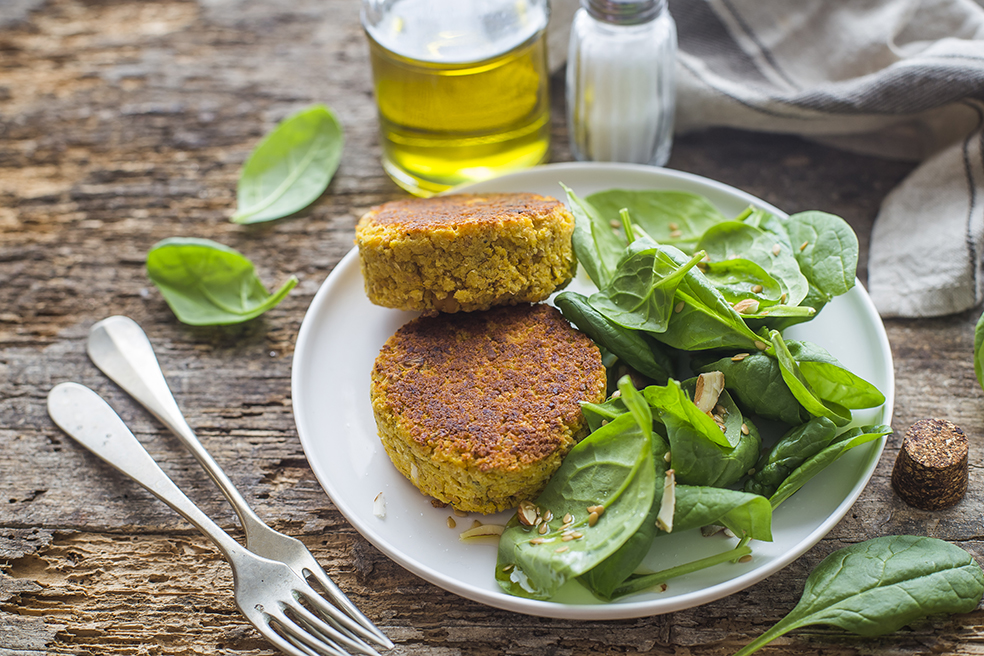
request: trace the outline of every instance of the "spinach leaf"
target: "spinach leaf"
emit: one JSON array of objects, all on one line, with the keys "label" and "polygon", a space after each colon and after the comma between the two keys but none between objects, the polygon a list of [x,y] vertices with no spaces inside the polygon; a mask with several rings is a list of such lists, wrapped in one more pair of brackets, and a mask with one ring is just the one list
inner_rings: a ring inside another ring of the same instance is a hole
[{"label": "spinach leaf", "polygon": [[791,612],[765,633],[734,655],[748,656],[776,638],[800,627],[819,624],[832,625],[865,637],[882,635],[896,630],[921,618],[940,613],[965,613],[975,610],[984,593],[984,575],[978,563],[964,549],[934,538],[904,535],[877,538],[836,551],[822,561],[807,579],[801,600]]},{"label": "spinach leaf", "polygon": [[745,491],[768,497],[772,495],[786,478],[805,461],[818,453],[833,441],[837,433],[837,429],[833,422],[825,417],[815,417],[808,422],[789,430],[757,464],[755,474],[744,485]]},{"label": "spinach leaf", "polygon": [[749,224],[739,221],[726,221],[713,226],[703,234],[697,244],[697,248],[707,252],[711,262],[735,260],[747,260],[759,265],[772,277],[780,283],[786,304],[796,307],[807,294],[809,282],[800,270],[800,266],[792,252],[783,248],[773,235]]},{"label": "spinach leaf", "polygon": [[[514,516],[500,537],[495,579],[510,594],[536,599],[550,599],[563,583],[586,572],[618,550],[637,530],[651,509],[656,483],[656,466],[653,458],[651,420],[647,423],[643,409],[647,405],[636,401],[629,401],[632,410],[592,433],[573,448],[536,501],[537,507],[553,514],[544,533],[523,525]],[[591,525],[586,507],[604,505],[604,513]],[[581,535],[575,539],[563,540],[564,531],[573,531]],[[570,523],[563,520],[568,514],[575,518]],[[622,397],[638,394],[633,388]]]},{"label": "spinach leaf", "polygon": [[797,491],[808,481],[840,457],[849,450],[856,447],[891,434],[892,429],[886,425],[853,428],[836,437],[832,443],[815,455],[809,458],[787,476],[769,499],[774,509]]},{"label": "spinach leaf", "polygon": [[739,544],[739,546],[732,550],[649,574],[635,575],[631,577],[613,591],[607,600],[613,599],[651,589],[671,579],[714,566],[727,563],[734,563],[746,555],[750,555],[752,550],[746,544]]},{"label": "spinach leaf", "polygon": [[[665,426],[670,445],[671,465],[682,484],[727,487],[742,478],[758,459],[761,440],[755,425],[743,416],[727,392],[722,392],[717,403],[723,410],[723,428],[713,419],[698,408],[679,382],[672,380],[665,386],[649,386],[643,390],[643,395],[657,413],[660,420]],[[690,388],[694,381],[686,381]]]},{"label": "spinach leaf", "polygon": [[628,410],[625,406],[620,397],[613,397],[600,404],[581,402],[581,410],[588,424],[589,430],[593,432],[617,417],[628,412]]},{"label": "spinach leaf", "polygon": [[191,325],[221,325],[239,323],[256,317],[277,305],[299,281],[292,275],[278,291],[271,296],[256,275],[253,264],[236,250],[210,240],[194,238],[170,238],[158,242],[147,254],[147,274],[160,291],[176,316],[181,322]]},{"label": "spinach leaf", "polygon": [[589,277],[599,289],[608,284],[627,245],[627,241],[612,224],[618,211],[609,218],[603,218],[590,203],[578,197],[570,188],[562,184],[567,196],[568,205],[575,219],[575,227],[572,239],[572,247],[579,263],[585,270]]},{"label": "spinach leaf", "polygon": [[658,333],[665,332],[674,307],[674,294],[679,284],[703,256],[699,253],[681,265],[666,255],[661,247],[647,240],[641,239],[630,244],[608,284],[603,289],[587,298],[592,307],[611,321],[627,329]]},{"label": "spinach leaf", "polygon": [[656,483],[652,504],[648,513],[636,531],[612,554],[580,576],[578,580],[597,597],[606,600],[612,600],[616,588],[629,578],[648,554],[657,532],[656,518],[660,509],[663,496],[663,482],[668,465],[663,457],[670,447],[660,435],[652,434],[653,461],[656,468]]},{"label": "spinach leaf", "polygon": [[666,386],[647,386],[642,393],[649,405],[657,411],[659,419],[669,427],[668,419],[673,418],[681,425],[686,425],[708,442],[729,448],[736,446],[741,438],[740,430],[729,432],[723,431],[711,417],[700,410],[694,403],[678,381],[671,379]]},{"label": "spinach leaf", "polygon": [[984,314],[982,314],[975,327],[974,352],[974,368],[977,379],[980,385],[984,388]]},{"label": "spinach leaf", "polygon": [[[738,482],[756,464],[761,446],[761,438],[755,425],[746,417],[742,423],[746,426],[747,434],[739,432],[740,440],[735,447],[725,447],[709,440],[691,424],[668,415],[664,419],[670,444],[671,464],[678,480],[687,485],[726,487]],[[722,404],[732,404],[724,391],[721,400]]]},{"label": "spinach leaf", "polygon": [[759,265],[747,259],[729,259],[720,261],[701,262],[699,266],[707,278],[731,305],[747,299],[757,300],[759,307],[772,307],[779,303],[783,293],[783,287]]},{"label": "spinach leaf", "polygon": [[609,601],[616,597],[615,590],[630,578],[649,552],[658,531],[656,519],[663,498],[662,483],[666,467],[659,465],[661,454],[656,453],[657,468],[663,470],[657,472],[657,482],[652,505],[639,527],[617,550],[601,562],[578,577],[578,581],[593,594],[601,599]]},{"label": "spinach leaf", "polygon": [[237,189],[237,210],[230,219],[235,223],[246,224],[269,221],[294,214],[312,203],[325,191],[339,164],[344,144],[343,130],[333,113],[325,106],[319,104],[298,112],[281,122],[253,151],[243,167]]},{"label": "spinach leaf", "polygon": [[711,525],[719,525],[727,527],[739,537],[768,541],[772,541],[771,527],[772,517],[772,506],[765,497],[751,493],[717,487],[678,485],[676,489],[676,503],[674,517],[674,532],[683,531]]},{"label": "spinach leaf", "polygon": [[[674,532],[690,530],[713,524],[726,526],[739,536],[749,539],[772,540],[771,528],[772,508],[765,497],[723,488],[676,485],[673,527]],[[614,555],[580,577],[579,581],[601,599],[610,600],[647,589],[676,577],[739,558],[750,550],[740,552],[730,551],[725,554],[699,560],[656,573],[633,575],[651,547],[654,537],[665,534],[658,531],[655,521],[661,498],[657,498],[646,519],[632,538]],[[657,467],[661,460],[661,453],[656,449]],[[657,497],[661,497],[661,490],[657,487]]]},{"label": "spinach leaf", "polygon": [[828,296],[811,284],[806,296],[796,308],[802,309],[809,309],[813,311],[804,314],[794,315],[787,314],[780,316],[780,313],[774,312],[769,315],[758,318],[746,318],[746,323],[754,330],[758,331],[764,326],[769,330],[777,330],[781,332],[792,326],[809,320],[816,316],[825,306],[829,300]]},{"label": "spinach leaf", "polygon": [[[809,282],[809,290],[799,306],[814,308],[813,317],[835,296],[847,292],[855,283],[858,251],[856,235],[847,223],[835,215],[811,211],[793,215],[784,221],[764,210],[753,210],[743,218],[744,222],[771,233],[781,245],[795,256],[801,271]],[[809,320],[810,316],[779,316],[774,314],[764,321],[749,320],[749,325],[756,330],[763,325],[782,331],[791,326]]]},{"label": "spinach leaf", "polygon": [[671,244],[687,252],[692,252],[697,240],[702,233],[714,224],[726,220],[725,216],[704,197],[687,192],[652,190],[636,191],[613,189],[588,195],[587,200],[599,215],[609,221],[617,219],[620,209],[627,209],[634,223],[642,227],[645,232],[661,244]]},{"label": "spinach leaf", "polygon": [[[749,329],[740,315],[697,267],[689,270],[677,289],[673,311],[666,331],[653,335],[657,339],[672,347],[684,350],[702,350],[728,348],[764,350],[768,347],[764,340]],[[688,260],[687,256],[674,247],[665,247],[663,251],[682,267]]]},{"label": "spinach leaf", "polygon": [[855,284],[859,247],[856,235],[851,227],[839,216],[818,211],[807,211],[790,216],[786,223],[786,228],[794,248],[794,254],[801,270],[812,286],[827,296],[828,300],[849,291]]},{"label": "spinach leaf", "polygon": [[849,371],[823,348],[811,342],[799,341],[787,342],[789,352],[796,361],[804,378],[821,399],[836,403],[841,406],[852,409],[875,407],[885,402],[884,396],[875,386]]},{"label": "spinach leaf", "polygon": [[563,291],[554,298],[554,304],[560,309],[564,316],[601,347],[609,351],[628,366],[655,382],[661,384],[665,383],[673,371],[672,362],[662,346],[647,338],[644,333],[625,328],[611,321],[592,307],[584,296],[572,291]]},{"label": "spinach leaf", "polygon": [[787,230],[786,222],[770,212],[759,208],[749,207],[744,213],[735,219],[762,230],[771,234],[781,248],[791,253],[795,253],[791,239]]},{"label": "spinach leaf", "polygon": [[725,375],[726,386],[745,410],[767,419],[779,420],[791,425],[798,425],[809,420],[811,416],[827,416],[839,425],[846,425],[850,418],[849,408],[876,407],[884,402],[884,396],[874,386],[846,369],[824,349],[810,342],[793,341],[785,342],[777,331],[772,331],[771,338],[774,347],[771,352],[751,352],[713,360],[708,356],[692,358],[691,366],[695,372],[722,371]]},{"label": "spinach leaf", "polygon": [[783,379],[778,360],[764,352],[752,352],[729,356],[714,360],[709,356],[694,358],[691,363],[693,370],[698,373],[713,371],[720,371],[725,374],[725,386],[744,410],[766,419],[781,421],[790,425],[797,425],[808,421],[811,416],[796,399]]},{"label": "spinach leaf", "polygon": [[815,416],[824,416],[829,418],[836,424],[840,426],[847,425],[851,419],[850,410],[834,402],[821,398],[812,387],[800,368],[778,331],[773,331],[770,335],[775,355],[779,364],[782,377],[793,395],[809,413]]}]

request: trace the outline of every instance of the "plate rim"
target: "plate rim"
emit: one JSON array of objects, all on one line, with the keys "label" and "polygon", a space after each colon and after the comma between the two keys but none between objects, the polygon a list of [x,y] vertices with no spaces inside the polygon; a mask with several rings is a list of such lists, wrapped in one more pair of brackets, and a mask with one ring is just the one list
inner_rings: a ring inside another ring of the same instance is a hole
[{"label": "plate rim", "polygon": [[[303,425],[303,395],[297,392],[304,367],[303,354],[315,328],[312,323],[314,315],[336,287],[343,284],[346,277],[358,272],[358,249],[354,246],[332,269],[320,286],[304,315],[296,338],[291,371],[291,394],[295,426],[306,457],[321,487],[349,523],[366,539],[388,557],[409,571],[454,594],[500,609],[536,616],[565,619],[606,620],[629,619],[666,613],[706,604],[738,592],[776,573],[808,551],[842,519],[864,491],[878,464],[886,442],[884,437],[867,445],[863,474],[850,492],[825,519],[792,549],[763,566],[711,586],[666,600],[673,603],[628,600],[616,603],[576,604],[528,599],[477,589],[411,558],[390,546],[389,541],[363,522],[358,515],[332,493],[334,485],[322,477],[317,466],[311,462],[310,437]],[[588,172],[604,169],[606,173],[623,172],[682,180],[703,186],[708,186],[728,195],[737,197],[785,217],[785,212],[746,192],[721,182],[692,173],[644,165],[568,162],[540,166],[457,188],[448,193],[467,193],[472,190],[535,176],[559,175],[566,171]],[[864,287],[857,281],[853,292],[874,322],[875,333],[888,375],[889,389],[881,390],[886,400],[880,411],[890,425],[894,410],[895,385],[894,364],[884,325]]]}]

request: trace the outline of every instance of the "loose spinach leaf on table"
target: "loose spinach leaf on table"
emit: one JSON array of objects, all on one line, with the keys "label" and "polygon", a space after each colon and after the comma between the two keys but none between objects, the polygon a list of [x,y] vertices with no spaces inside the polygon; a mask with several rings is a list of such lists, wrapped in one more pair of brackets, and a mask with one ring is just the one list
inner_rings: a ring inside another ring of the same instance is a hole
[{"label": "loose spinach leaf on table", "polygon": [[189,325],[219,325],[239,323],[256,317],[277,305],[299,281],[292,275],[278,291],[271,295],[256,275],[253,264],[239,252],[211,240],[194,238],[170,238],[161,241],[150,250],[147,257],[147,274],[158,288],[179,320]]},{"label": "loose spinach leaf on table", "polygon": [[978,563],[964,549],[934,538],[903,535],[876,538],[836,551],[822,561],[807,579],[801,600],[791,612],[765,633],[734,655],[748,656],[776,638],[800,627],[819,624],[832,625],[865,637],[884,635],[927,616],[943,613],[965,613],[975,610],[984,593],[984,575]]},{"label": "loose spinach leaf on table", "polygon": [[784,501],[797,491],[808,481],[851,449],[891,434],[892,430],[888,425],[879,425],[852,428],[837,436],[832,443],[814,455],[808,458],[786,477],[769,499],[773,507],[777,507]]},{"label": "loose spinach leaf on table", "polygon": [[[521,525],[516,517],[510,520],[499,541],[496,575],[498,584],[510,594],[535,599],[550,599],[567,580],[581,575],[617,551],[637,530],[651,509],[656,483],[656,470],[652,446],[652,419],[645,401],[628,402],[629,411],[592,433],[572,449],[535,503],[539,507],[553,514],[546,533]],[[562,540],[564,518],[568,513],[575,519],[566,528],[583,534],[579,539]],[[588,506],[604,505],[605,511],[593,526],[589,526]],[[619,384],[623,397],[637,396],[638,392],[626,381]]]},{"label": "loose spinach leaf on table", "polygon": [[333,113],[325,105],[315,105],[286,118],[255,148],[243,167],[237,189],[237,209],[231,218],[234,223],[247,224],[268,221],[285,217],[300,211],[316,200],[326,189],[339,165],[344,143],[343,130]]}]

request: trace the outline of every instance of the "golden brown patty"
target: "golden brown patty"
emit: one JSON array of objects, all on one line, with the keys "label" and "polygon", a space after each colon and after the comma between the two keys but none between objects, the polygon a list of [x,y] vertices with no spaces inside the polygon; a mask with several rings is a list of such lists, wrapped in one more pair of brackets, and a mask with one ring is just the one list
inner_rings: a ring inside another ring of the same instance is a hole
[{"label": "golden brown patty", "polygon": [[527,193],[475,195],[462,194],[423,199],[396,200],[373,208],[359,220],[355,233],[368,298],[377,305],[426,313],[483,310],[492,306],[541,301],[571,280],[576,267],[571,242],[575,219],[557,199]]},{"label": "golden brown patty", "polygon": [[482,312],[421,317],[403,326],[382,348],[372,372],[371,399],[380,437],[392,461],[422,492],[463,511],[490,513],[514,507],[522,500],[534,498],[560,464],[563,457],[587,431],[578,402],[603,402],[607,380],[598,348],[587,337],[573,328],[554,307],[543,304],[510,306]]}]

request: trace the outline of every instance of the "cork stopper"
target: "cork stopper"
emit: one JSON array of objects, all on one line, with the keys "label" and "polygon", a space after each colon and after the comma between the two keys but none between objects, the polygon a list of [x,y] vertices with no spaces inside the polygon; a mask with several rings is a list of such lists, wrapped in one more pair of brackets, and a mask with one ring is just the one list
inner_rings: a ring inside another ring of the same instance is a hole
[{"label": "cork stopper", "polygon": [[948,421],[939,419],[923,419],[915,423],[907,430],[891,476],[892,487],[907,504],[925,510],[937,510],[953,506],[965,495],[968,483],[968,442],[963,430]]}]

